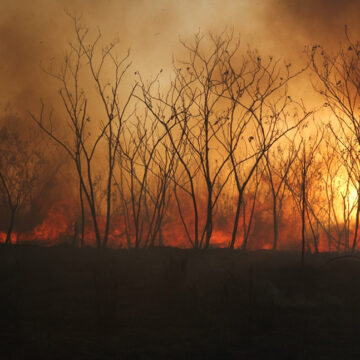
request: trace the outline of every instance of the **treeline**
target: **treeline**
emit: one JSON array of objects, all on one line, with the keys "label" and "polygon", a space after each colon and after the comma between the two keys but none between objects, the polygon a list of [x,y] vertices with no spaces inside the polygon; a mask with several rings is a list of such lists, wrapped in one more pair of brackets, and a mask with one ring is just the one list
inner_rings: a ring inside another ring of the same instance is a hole
[{"label": "treeline", "polygon": [[[130,52],[123,57],[117,55],[115,42],[104,46],[101,32],[94,36],[76,18],[72,17],[75,35],[59,68],[44,70],[58,86],[62,110],[55,104],[41,103],[40,111],[30,111],[34,135],[40,131],[66,155],[77,175],[76,180],[67,181],[77,188],[79,212],[75,234],[82,247],[86,242],[86,225],[90,220],[97,247],[105,248],[116,236],[130,248],[143,248],[167,244],[170,234],[182,240],[182,245],[204,250],[216,243],[233,248],[248,248],[260,226],[265,226],[266,247],[276,250],[286,242],[297,245],[303,251],[355,251],[359,237],[360,192],[360,172],[358,155],[360,148],[359,92],[360,74],[360,44],[353,41],[346,31],[346,44],[333,54],[318,45],[307,48],[303,65],[292,64],[249,48],[243,49],[238,38],[228,31],[218,34],[197,34],[188,41],[181,41],[182,55],[174,60],[171,75],[162,70],[151,80],[132,68]],[[11,125],[4,125],[0,134],[3,146],[0,168],[2,203],[10,214],[6,242],[10,243],[17,213],[29,211],[34,192],[41,195],[51,161],[37,145],[36,137],[31,141],[15,141],[16,131],[10,134]],[[299,89],[304,82],[311,82],[312,92],[302,100]],[[309,99],[316,99],[316,107],[306,105]],[[287,240],[282,236],[286,227]]]}]

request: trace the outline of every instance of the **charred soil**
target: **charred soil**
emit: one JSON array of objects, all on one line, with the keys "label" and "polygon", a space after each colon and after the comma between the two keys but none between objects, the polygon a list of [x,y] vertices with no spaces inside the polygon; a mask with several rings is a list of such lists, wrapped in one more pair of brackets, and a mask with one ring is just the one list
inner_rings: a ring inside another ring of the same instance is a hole
[{"label": "charred soil", "polygon": [[213,249],[203,252],[170,248],[157,248],[149,250],[107,250],[100,253],[93,248],[78,249],[62,246],[49,248],[25,246],[0,247],[0,359],[263,359],[358,359],[360,355],[360,259],[355,256],[340,256],[336,254],[307,255],[305,269],[300,268],[300,255],[295,252],[277,252],[265,251],[247,252]]}]

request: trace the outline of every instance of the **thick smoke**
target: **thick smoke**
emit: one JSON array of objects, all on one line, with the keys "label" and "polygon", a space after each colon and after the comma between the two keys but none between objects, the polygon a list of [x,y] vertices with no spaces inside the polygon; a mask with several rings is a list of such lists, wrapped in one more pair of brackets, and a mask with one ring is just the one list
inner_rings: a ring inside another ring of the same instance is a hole
[{"label": "thick smoke", "polygon": [[51,62],[53,58],[59,59],[63,53],[67,43],[73,36],[71,24],[63,9],[75,14],[82,15],[84,23],[91,28],[101,27],[106,39],[119,38],[122,52],[131,47],[134,67],[152,75],[171,62],[171,55],[177,51],[179,37],[186,38],[198,31],[221,31],[226,27],[231,28],[240,33],[244,43],[282,57],[290,57],[294,53],[298,54],[304,46],[319,43],[329,46],[337,46],[344,37],[344,24],[349,25],[350,32],[356,37],[359,29],[357,17],[360,12],[360,2],[353,0],[336,1],[318,0],[271,0],[262,2],[229,0],[223,1],[188,0],[180,1],[110,0],[106,1],[66,0],[49,1],[39,0],[28,2],[20,0],[3,0],[0,18],[0,70],[1,80],[0,93],[2,110],[9,104],[28,109],[39,97],[49,93],[50,80],[41,72],[41,63],[44,67]]},{"label": "thick smoke", "polygon": [[64,10],[76,15],[82,15],[82,23],[95,31],[99,26],[107,42],[115,37],[120,40],[120,53],[124,53],[131,47],[133,67],[151,76],[171,63],[172,53],[176,53],[179,37],[186,38],[199,31],[220,31],[227,27],[233,27],[241,32],[251,42],[261,19],[256,14],[258,6],[252,6],[252,1],[248,0],[239,2],[230,0],[220,1],[191,0],[177,1],[159,0],[155,1],[139,0],[130,1],[126,0],[91,1],[83,0],[59,0],[55,1],[39,0],[28,2],[21,0],[4,0],[1,5],[2,11],[0,15],[0,73],[1,79],[0,92],[1,96],[0,105],[2,109],[9,104],[16,105],[17,109],[33,107],[38,98],[56,90],[41,70],[41,65],[45,67],[55,59],[59,60],[64,52],[67,44],[74,36],[71,22]]},{"label": "thick smoke", "polygon": [[360,11],[360,2],[356,0],[319,0],[315,1],[309,0],[273,0],[268,2],[264,14],[264,31],[268,31],[269,37],[277,40],[278,44],[282,47],[281,51],[293,51],[306,45],[320,44],[330,48],[336,48],[345,38],[344,33],[345,25],[347,25],[352,36],[356,38],[359,31],[358,15]]},{"label": "thick smoke", "polygon": [[[197,32],[219,32],[227,28],[241,35],[242,43],[258,49],[263,53],[285,58],[297,58],[305,45],[322,44],[330,48],[336,48],[340,41],[344,41],[344,25],[348,24],[351,35],[356,39],[359,29],[357,16],[360,12],[360,2],[353,0],[334,1],[318,0],[271,0],[267,1],[237,0],[109,0],[105,1],[89,0],[35,0],[31,1],[17,0],[2,0],[0,18],[0,119],[13,115],[29,120],[27,111],[38,112],[41,97],[48,104],[56,106],[59,85],[45,74],[41,68],[46,68],[53,62],[60,63],[68,43],[74,36],[71,22],[64,9],[73,14],[82,16],[82,23],[94,31],[99,27],[103,33],[105,42],[118,38],[120,55],[126,53],[127,49],[131,48],[132,71],[139,71],[149,79],[161,69],[165,69],[164,73],[169,79],[172,55],[180,53],[179,38],[187,39]],[[64,195],[61,185],[57,184],[57,194]],[[72,176],[70,166],[61,171]],[[52,202],[57,199],[47,196]],[[64,156],[59,152],[59,158]]]},{"label": "thick smoke", "polygon": [[62,40],[59,36],[58,29],[56,25],[56,21],[51,20],[53,15],[50,11],[47,17],[45,9],[48,2],[37,1],[30,4],[22,1],[6,2],[2,4],[2,14],[0,20],[0,52],[1,56],[0,65],[0,69],[1,83],[0,87],[1,103],[1,108],[10,111],[23,114],[23,112],[30,109],[36,98],[38,102],[40,96],[47,93],[47,86],[41,68],[41,63],[45,61],[49,61],[51,57],[58,53],[58,49],[62,47]]}]

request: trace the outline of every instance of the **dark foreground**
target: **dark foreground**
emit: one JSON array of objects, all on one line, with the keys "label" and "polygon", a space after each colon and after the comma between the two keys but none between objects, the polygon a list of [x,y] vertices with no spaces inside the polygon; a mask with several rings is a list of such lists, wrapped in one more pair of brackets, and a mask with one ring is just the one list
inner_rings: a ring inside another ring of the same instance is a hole
[{"label": "dark foreground", "polygon": [[336,256],[327,254],[308,256],[305,271],[299,267],[299,254],[263,252],[244,253],[218,249],[202,253],[172,249],[157,249],[145,251],[108,251],[99,258],[95,249],[49,248],[17,246],[0,249],[0,359],[246,359],[360,359],[360,259],[345,257],[329,261]]}]

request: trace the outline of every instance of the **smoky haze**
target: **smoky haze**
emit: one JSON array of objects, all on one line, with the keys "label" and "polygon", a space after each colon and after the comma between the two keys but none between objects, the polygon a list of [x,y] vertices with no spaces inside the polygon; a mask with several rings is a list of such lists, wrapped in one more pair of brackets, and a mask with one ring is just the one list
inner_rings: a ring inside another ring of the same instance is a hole
[{"label": "smoky haze", "polygon": [[67,44],[73,37],[72,25],[65,13],[64,8],[72,14],[81,15],[83,24],[95,30],[99,27],[108,41],[119,37],[121,49],[124,52],[131,47],[133,66],[151,75],[157,73],[160,68],[171,62],[171,55],[177,48],[179,36],[186,38],[198,31],[220,31],[226,26],[239,27],[245,35],[254,34],[258,16],[250,1],[237,2],[233,1],[150,1],[141,0],[131,1],[119,1],[109,0],[104,2],[79,0],[75,1],[62,0],[56,1],[35,0],[31,2],[4,0],[2,4],[2,12],[0,16],[0,51],[2,58],[0,65],[0,74],[2,79],[1,92],[1,107],[16,106],[17,111],[31,107],[36,100],[54,90],[52,82],[41,72],[41,65],[45,67],[55,59],[60,60]]},{"label": "smoky haze", "polygon": [[296,49],[305,45],[311,45],[318,43],[327,47],[336,47],[344,38],[344,25],[349,26],[350,34],[357,35],[359,27],[357,18],[360,10],[360,2],[353,0],[336,1],[319,0],[315,1],[307,0],[272,0],[267,3],[264,13],[264,26],[263,30],[268,32],[270,38],[277,39],[280,44],[283,51],[296,51]]},{"label": "smoky haze", "polygon": [[75,14],[82,15],[84,23],[91,28],[100,28],[108,40],[118,36],[123,51],[131,47],[133,66],[151,75],[170,63],[172,53],[176,53],[179,37],[186,39],[199,30],[218,32],[228,26],[241,34],[243,42],[266,52],[275,52],[282,57],[292,57],[294,53],[299,53],[304,46],[319,42],[325,45],[336,45],[343,37],[344,24],[348,24],[353,34],[358,31],[356,17],[360,9],[360,2],[348,0],[343,1],[273,0],[264,2],[247,0],[205,1],[181,1],[109,0],[104,2],[79,0],[75,1],[62,0],[54,1],[36,0],[31,2],[6,0],[2,2],[2,13],[0,17],[0,51],[2,58],[0,65],[2,107],[15,106],[17,111],[30,108],[39,97],[49,93],[50,81],[41,71],[41,65],[46,66],[54,59],[61,58],[67,43],[73,36],[71,24],[63,9]]},{"label": "smoky haze", "polygon": [[[131,49],[132,72],[139,71],[147,78],[152,78],[161,69],[165,69],[165,76],[170,76],[172,54],[182,56],[178,38],[187,40],[196,32],[222,32],[225,28],[232,29],[241,36],[242,44],[247,44],[263,53],[286,59],[298,59],[305,45],[320,43],[331,48],[337,46],[344,37],[344,24],[349,25],[350,33],[356,35],[359,29],[356,18],[360,9],[360,2],[347,0],[343,1],[277,0],[262,1],[244,0],[240,1],[232,0],[158,0],[154,1],[142,0],[109,0],[105,1],[69,0],[36,0],[29,2],[22,0],[3,0],[1,5],[0,24],[0,51],[1,55],[0,68],[1,83],[0,88],[0,107],[3,113],[0,119],[14,114],[28,120],[28,110],[38,114],[40,97],[51,106],[57,107],[59,84],[44,73],[43,68],[48,68],[53,62],[55,66],[61,63],[68,44],[74,37],[72,23],[64,10],[77,16],[82,16],[81,22],[95,33],[98,27],[103,34],[105,43],[118,38],[120,55]],[[63,120],[60,113],[57,119]]]}]

